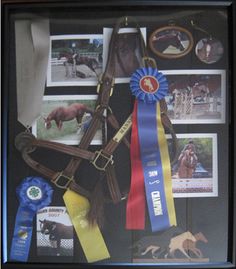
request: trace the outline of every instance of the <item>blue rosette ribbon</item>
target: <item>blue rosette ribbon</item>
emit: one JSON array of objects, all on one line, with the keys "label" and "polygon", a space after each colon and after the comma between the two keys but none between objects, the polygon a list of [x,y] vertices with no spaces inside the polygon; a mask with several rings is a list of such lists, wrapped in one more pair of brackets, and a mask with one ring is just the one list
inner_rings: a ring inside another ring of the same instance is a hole
[{"label": "blue rosette ribbon", "polygon": [[29,251],[31,242],[32,232],[33,228],[32,227],[33,219],[38,210],[47,206],[51,203],[52,199],[53,190],[49,184],[41,177],[26,177],[22,182],[17,188],[16,191],[18,198],[20,204],[17,212],[14,231],[10,254],[10,259],[14,261],[20,261],[24,262],[28,260]]},{"label": "blue rosette ribbon", "polygon": [[130,88],[133,95],[140,101],[142,101],[146,103],[154,103],[161,100],[163,98],[167,95],[168,89],[168,83],[166,77],[160,72],[155,68],[149,67],[145,68],[141,68],[135,71],[131,77],[130,84]]},{"label": "blue rosette ribbon", "polygon": [[129,229],[136,229],[140,230],[144,229],[145,221],[145,215],[138,209],[143,208],[144,211],[146,207],[142,204],[146,201],[148,206],[149,217],[151,226],[153,232],[165,230],[171,226],[176,224],[175,212],[173,202],[173,197],[172,193],[170,164],[167,144],[163,126],[161,120],[160,101],[167,95],[168,89],[168,83],[166,77],[155,68],[149,67],[145,67],[135,71],[130,80],[130,88],[132,93],[136,98],[132,119],[131,150],[131,187],[127,203],[126,220],[126,227]]}]

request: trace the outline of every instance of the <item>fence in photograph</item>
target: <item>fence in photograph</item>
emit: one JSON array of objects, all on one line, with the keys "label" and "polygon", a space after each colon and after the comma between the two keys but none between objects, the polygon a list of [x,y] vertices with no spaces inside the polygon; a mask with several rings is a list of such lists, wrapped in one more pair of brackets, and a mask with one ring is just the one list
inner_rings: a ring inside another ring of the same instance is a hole
[{"label": "fence in photograph", "polygon": [[73,239],[61,239],[61,241],[60,248],[57,247],[57,242],[52,240],[49,240],[49,235],[42,234],[40,231],[37,231],[37,249],[38,255],[43,255],[52,256],[57,255],[68,256],[72,256],[73,254]]},{"label": "fence in photograph", "polygon": [[[66,60],[65,56],[64,58],[63,56],[60,60],[59,58],[58,60],[60,53],[56,52],[57,53],[52,53],[51,64],[52,65],[63,65]],[[99,62],[100,62],[99,59],[99,53],[95,52],[80,52],[82,53],[78,53],[79,57],[85,57],[92,58]]]},{"label": "fence in photograph", "polygon": [[58,58],[51,58],[51,65],[55,65],[53,66],[58,65],[63,65],[66,60],[65,58],[61,58],[59,61]]},{"label": "fence in photograph", "polygon": [[176,95],[174,104],[173,109],[174,113],[174,117],[175,119],[180,118],[180,117],[184,119],[187,118],[192,118],[194,114],[195,116],[200,115],[204,113],[212,113],[213,115],[219,113],[220,111],[221,102],[221,98],[215,96],[211,97],[207,96],[202,100],[198,102],[195,100],[193,94],[190,94],[182,93],[178,95]]},{"label": "fence in photograph", "polygon": [[184,118],[186,118],[189,114],[191,118],[193,107],[193,95],[190,95],[181,93],[181,94],[175,96],[175,100],[173,109],[174,111],[174,118],[179,118],[180,116]]}]

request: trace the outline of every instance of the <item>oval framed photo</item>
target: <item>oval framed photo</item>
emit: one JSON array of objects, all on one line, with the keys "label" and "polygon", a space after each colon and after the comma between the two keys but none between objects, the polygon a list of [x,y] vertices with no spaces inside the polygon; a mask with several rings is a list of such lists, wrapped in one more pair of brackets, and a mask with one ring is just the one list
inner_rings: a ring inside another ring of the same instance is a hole
[{"label": "oval framed photo", "polygon": [[151,35],[149,39],[149,45],[152,51],[158,56],[164,58],[170,59],[174,59],[182,57],[188,54],[191,50],[193,46],[193,39],[192,35],[189,31],[182,27],[176,26],[165,26],[154,31]]}]

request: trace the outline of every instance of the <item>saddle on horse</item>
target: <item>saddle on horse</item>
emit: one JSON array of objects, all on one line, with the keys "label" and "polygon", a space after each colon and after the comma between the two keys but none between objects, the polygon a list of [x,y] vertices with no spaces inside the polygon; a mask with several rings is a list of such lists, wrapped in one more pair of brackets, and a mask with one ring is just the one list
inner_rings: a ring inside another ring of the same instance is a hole
[{"label": "saddle on horse", "polygon": [[[128,148],[130,146],[127,135],[131,129],[132,121],[132,115],[129,116],[122,126],[120,126],[109,104],[110,97],[112,96],[115,82],[115,77],[117,65],[128,75],[135,71],[140,65],[148,67],[155,65],[154,60],[148,57],[141,32],[134,19],[129,18],[129,22],[133,22],[137,32],[137,40],[140,50],[142,62],[141,63],[132,55],[133,60],[131,69],[130,63],[126,62],[127,57],[126,53],[130,53],[131,49],[127,48],[128,44],[126,41],[129,37],[129,33],[119,34],[119,30],[125,22],[124,18],[120,18],[113,31],[110,42],[108,58],[105,70],[97,85],[98,98],[96,103],[96,107],[89,125],[77,147],[62,144],[38,139],[28,132],[21,133],[16,137],[15,142],[16,148],[20,151],[25,162],[36,171],[48,179],[59,188],[64,189],[69,189],[86,197],[90,200],[91,206],[88,218],[92,223],[96,222],[102,224],[102,211],[103,201],[117,203],[126,198],[128,193],[121,191],[116,177],[115,166],[115,161],[113,155],[122,141]],[[66,154],[72,157],[65,169],[61,171],[55,171],[34,160],[31,153],[39,148],[46,149]],[[100,171],[100,176],[92,192],[80,186],[78,181],[75,177],[75,174],[79,168],[83,160],[89,161],[96,169]],[[94,152],[88,149],[90,144],[102,122],[106,121],[115,129],[116,133],[108,143],[104,143],[100,150]],[[176,160],[177,139],[171,123],[167,115],[167,106],[164,99],[160,100],[161,116],[161,120],[165,129],[169,131],[172,136],[173,155]],[[103,190],[103,185],[105,181],[109,190],[109,195],[105,197]],[[106,181],[102,179],[106,177]]]}]

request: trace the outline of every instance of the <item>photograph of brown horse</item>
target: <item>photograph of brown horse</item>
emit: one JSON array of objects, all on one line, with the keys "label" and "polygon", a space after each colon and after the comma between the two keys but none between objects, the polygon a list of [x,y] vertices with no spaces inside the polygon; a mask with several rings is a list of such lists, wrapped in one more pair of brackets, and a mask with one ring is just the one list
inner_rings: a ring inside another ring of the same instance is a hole
[{"label": "photograph of brown horse", "polygon": [[45,118],[44,119],[45,123],[45,127],[46,129],[50,129],[52,125],[51,121],[55,121],[57,127],[60,131],[62,128],[63,122],[65,121],[69,121],[75,119],[76,119],[78,124],[80,124],[83,117],[85,113],[88,113],[92,115],[94,111],[92,109],[85,105],[80,103],[74,103],[66,107],[62,107],[62,106],[56,108],[51,111],[49,115]]},{"label": "photograph of brown horse", "polygon": [[192,151],[189,149],[188,149],[184,151],[183,155],[179,161],[180,164],[179,165],[178,174],[180,178],[191,178],[193,177],[193,173],[195,170],[197,163],[198,160],[196,154]]}]

